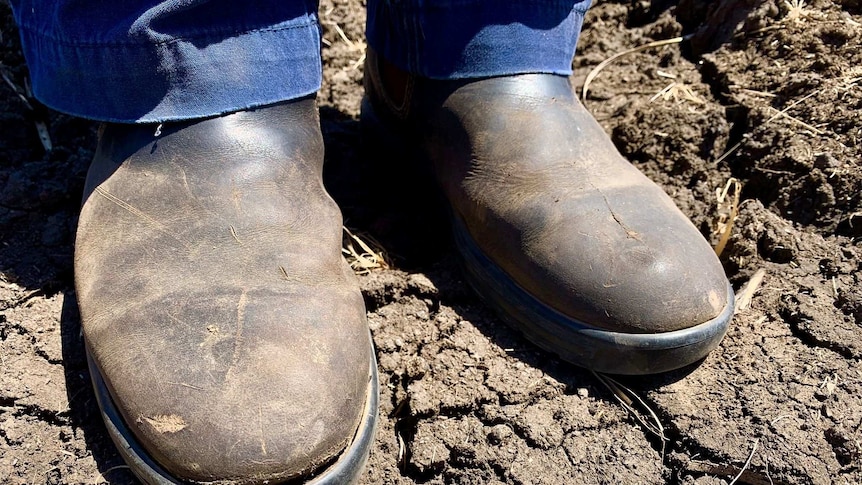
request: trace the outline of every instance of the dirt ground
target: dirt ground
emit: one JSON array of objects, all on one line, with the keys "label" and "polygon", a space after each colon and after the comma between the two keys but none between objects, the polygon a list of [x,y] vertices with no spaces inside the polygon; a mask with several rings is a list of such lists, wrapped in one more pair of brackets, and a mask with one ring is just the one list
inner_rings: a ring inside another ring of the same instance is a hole
[{"label": "dirt ground", "polygon": [[[590,84],[587,103],[625,155],[667,190],[711,242],[719,243],[718,221],[731,214],[735,183],[721,203],[718,196],[732,178],[740,184],[738,215],[721,258],[738,294],[761,269],[766,272],[748,307],[738,312],[722,345],[700,365],[667,375],[618,379],[653,410],[661,429],[641,406],[630,414],[596,376],[543,353],[504,326],[463,283],[443,226],[380,200],[411,193],[405,182],[387,178],[360,144],[358,117],[361,95],[364,11],[361,0],[323,2],[325,84],[319,96],[327,149],[327,181],[350,226],[381,241],[397,268],[360,277],[379,360],[381,402],[379,431],[363,483],[371,484],[451,483],[478,484],[662,483],[707,485],[724,483],[787,484],[862,483],[862,281],[862,201],[862,3],[858,0],[600,1],[588,12],[572,83],[580,90],[589,71],[609,56],[657,40],[685,36],[685,40],[624,55],[604,68]],[[95,124],[49,111],[16,95],[9,84],[24,88],[27,74],[8,6],[0,2],[0,65],[5,81],[0,88],[0,484],[135,483],[110,442],[99,419],[84,359],[72,280],[72,246],[85,172],[95,144]],[[37,136],[36,123],[45,122],[54,148],[46,152]]]}]

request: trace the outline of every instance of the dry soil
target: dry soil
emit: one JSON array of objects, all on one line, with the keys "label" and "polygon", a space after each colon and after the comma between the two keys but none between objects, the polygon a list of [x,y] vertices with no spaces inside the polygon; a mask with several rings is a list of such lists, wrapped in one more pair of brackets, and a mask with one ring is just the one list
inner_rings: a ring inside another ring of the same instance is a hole
[{"label": "dry soil", "polygon": [[[396,268],[361,276],[380,370],[380,428],[364,479],[367,484],[455,483],[482,484],[662,483],[707,485],[724,483],[789,484],[861,483],[862,393],[862,294],[860,282],[862,219],[862,4],[859,0],[600,1],[588,12],[572,83],[580,89],[589,71],[611,55],[658,40],[686,36],[683,41],[627,54],[604,68],[591,84],[586,102],[625,156],[666,189],[710,241],[719,243],[719,222],[730,215],[735,183],[722,203],[719,196],[732,178],[740,184],[738,214],[721,259],[738,293],[760,269],[766,272],[748,307],[738,312],[722,345],[699,365],[667,375],[619,379],[653,410],[665,436],[656,436],[647,412],[630,414],[595,376],[538,350],[502,324],[464,284],[443,225],[384,200],[412,194],[409,184],[377,168],[360,143],[358,115],[362,91],[364,5],[360,0],[323,0],[325,82],[319,96],[327,154],[326,182],[345,213],[348,225],[381,241]],[[0,484],[134,483],[101,425],[84,358],[72,280],[72,245],[85,173],[95,144],[95,124],[48,110],[14,92],[10,84],[25,90],[27,73],[8,6],[0,3],[0,68],[6,81],[0,89]],[[36,123],[45,123],[54,148],[46,152],[37,136]]]}]

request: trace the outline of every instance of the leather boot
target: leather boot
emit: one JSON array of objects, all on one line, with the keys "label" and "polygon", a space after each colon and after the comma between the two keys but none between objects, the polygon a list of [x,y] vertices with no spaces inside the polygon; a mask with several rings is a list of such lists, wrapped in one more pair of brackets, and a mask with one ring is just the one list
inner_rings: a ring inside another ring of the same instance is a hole
[{"label": "leather boot", "polygon": [[108,432],[132,470],[144,483],[253,484],[312,479],[314,483],[351,483],[361,472],[373,437],[377,408],[377,373],[363,302],[355,277],[341,255],[342,214],[322,186],[323,146],[315,100],[310,98],[200,121],[167,123],[157,129],[154,125],[107,125],[102,127],[98,148],[88,176],[76,241],[75,282],[92,377]]},{"label": "leather boot", "polygon": [[723,270],[711,247],[665,193],[621,156],[601,127],[578,101],[566,76],[537,74],[454,81],[429,80],[406,74],[369,51],[365,71],[366,96],[362,108],[363,133],[370,144],[405,147],[402,163],[416,163],[430,166],[449,205],[456,245],[464,262],[468,281],[490,306],[531,341],[573,363],[602,372],[626,374],[654,373],[678,368],[701,359],[721,341],[733,313],[733,294]]}]

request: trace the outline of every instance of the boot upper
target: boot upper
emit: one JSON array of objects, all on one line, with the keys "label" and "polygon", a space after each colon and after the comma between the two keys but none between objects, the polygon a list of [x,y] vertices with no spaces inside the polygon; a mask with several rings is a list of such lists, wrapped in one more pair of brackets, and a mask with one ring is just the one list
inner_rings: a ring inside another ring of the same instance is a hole
[{"label": "boot upper", "polygon": [[112,125],[105,128],[89,177],[76,241],[76,287],[86,343],[128,427],[151,456],[175,477],[192,482],[257,483],[305,475],[338,456],[354,436],[363,406],[369,379],[370,344],[363,301],[352,272],[341,257],[341,214],[322,186],[322,140],[313,99],[197,122],[165,126],[156,138],[151,126]]},{"label": "boot upper", "polygon": [[728,305],[726,274],[708,243],[665,193],[621,156],[602,128],[577,100],[567,78],[555,75],[533,74],[461,81],[438,81],[401,76],[397,90],[389,87],[379,59],[371,55],[367,64],[366,91],[376,112],[421,147],[423,162],[431,165],[454,216],[463,224],[481,251],[508,274],[514,282],[547,305],[577,321],[604,330],[631,333],[666,332],[695,326],[719,315]]}]

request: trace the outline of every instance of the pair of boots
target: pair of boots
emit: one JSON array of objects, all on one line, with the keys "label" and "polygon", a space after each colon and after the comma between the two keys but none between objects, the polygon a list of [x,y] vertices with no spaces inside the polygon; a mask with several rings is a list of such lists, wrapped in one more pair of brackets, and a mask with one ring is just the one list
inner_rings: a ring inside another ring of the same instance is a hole
[{"label": "pair of boots", "polygon": [[[104,125],[88,179],[75,249],[76,288],[91,371],[109,433],[134,472],[146,483],[276,483],[295,480],[334,484],[350,483],[359,476],[373,439],[377,410],[377,368],[358,283],[341,255],[342,216],[322,184],[323,146],[315,100],[310,98],[200,121],[165,124],[156,137],[154,126]],[[366,95],[362,115],[363,131],[378,138],[365,143],[398,143],[412,148],[433,170],[450,207],[454,236],[471,286],[506,320],[539,346],[581,366],[612,373],[643,374],[674,369],[699,360],[718,344],[731,320],[733,296],[721,266],[707,242],[664,193],[620,156],[602,129],[576,99],[567,78],[554,75],[523,75],[465,81],[431,81],[399,72],[370,53],[366,65]]]}]

